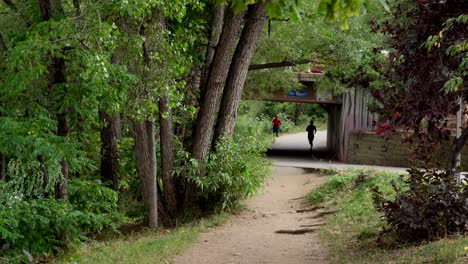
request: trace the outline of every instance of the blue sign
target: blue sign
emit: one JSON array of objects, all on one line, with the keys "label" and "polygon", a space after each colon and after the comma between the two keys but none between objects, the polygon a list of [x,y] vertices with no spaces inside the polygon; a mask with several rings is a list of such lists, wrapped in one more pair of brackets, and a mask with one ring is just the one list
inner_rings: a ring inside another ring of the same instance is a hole
[{"label": "blue sign", "polygon": [[304,98],[308,96],[308,94],[306,90],[292,90],[288,92],[288,97],[297,97]]}]

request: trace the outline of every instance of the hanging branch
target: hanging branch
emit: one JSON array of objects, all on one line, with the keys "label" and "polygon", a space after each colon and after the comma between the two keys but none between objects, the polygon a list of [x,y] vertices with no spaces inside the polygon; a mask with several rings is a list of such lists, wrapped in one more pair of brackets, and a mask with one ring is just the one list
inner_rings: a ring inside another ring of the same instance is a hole
[{"label": "hanging branch", "polygon": [[276,62],[261,64],[254,64],[249,66],[249,71],[264,69],[272,68],[276,68],[293,66],[310,63],[311,62],[317,62],[317,60],[315,59],[300,59],[302,60],[284,61],[280,62]]}]

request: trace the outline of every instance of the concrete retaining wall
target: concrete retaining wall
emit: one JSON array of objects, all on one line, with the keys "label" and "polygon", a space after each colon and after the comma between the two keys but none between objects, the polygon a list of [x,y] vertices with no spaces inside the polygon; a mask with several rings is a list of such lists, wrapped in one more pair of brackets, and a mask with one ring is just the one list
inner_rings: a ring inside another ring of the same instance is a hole
[{"label": "concrete retaining wall", "polygon": [[[347,157],[347,162],[354,164],[380,165],[387,166],[408,167],[409,165],[410,150],[408,145],[401,143],[400,137],[394,136],[387,141],[376,135],[372,132],[366,132],[354,131],[350,133]],[[445,166],[447,163],[449,151],[452,143],[448,142],[442,146],[442,150],[434,155],[438,161]],[[468,168],[468,149],[466,146],[462,153],[461,165],[466,168]]]}]

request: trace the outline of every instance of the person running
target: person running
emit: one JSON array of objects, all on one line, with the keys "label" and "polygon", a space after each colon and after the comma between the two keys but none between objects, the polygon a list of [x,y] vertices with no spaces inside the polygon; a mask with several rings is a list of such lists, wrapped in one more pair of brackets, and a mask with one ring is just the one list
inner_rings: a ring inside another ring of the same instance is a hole
[{"label": "person running", "polygon": [[310,150],[312,150],[313,146],[314,135],[316,134],[316,126],[315,128],[314,123],[312,119],[310,122],[310,124],[306,129],[306,130],[308,133],[308,138],[310,146]]},{"label": "person running", "polygon": [[281,121],[278,116],[277,114],[273,119],[272,121],[273,129],[273,133],[277,135],[275,136],[278,137],[279,129],[280,129]]}]

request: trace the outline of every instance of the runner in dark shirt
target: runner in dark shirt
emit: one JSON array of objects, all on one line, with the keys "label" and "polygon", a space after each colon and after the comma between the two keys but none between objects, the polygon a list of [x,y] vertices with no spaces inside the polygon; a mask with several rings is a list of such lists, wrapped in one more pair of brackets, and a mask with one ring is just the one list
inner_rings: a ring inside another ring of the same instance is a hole
[{"label": "runner in dark shirt", "polygon": [[312,119],[310,122],[310,124],[306,129],[306,130],[308,133],[308,138],[310,146],[310,150],[312,150],[313,146],[314,134],[315,136],[316,130],[316,126],[315,128],[314,124]]}]

